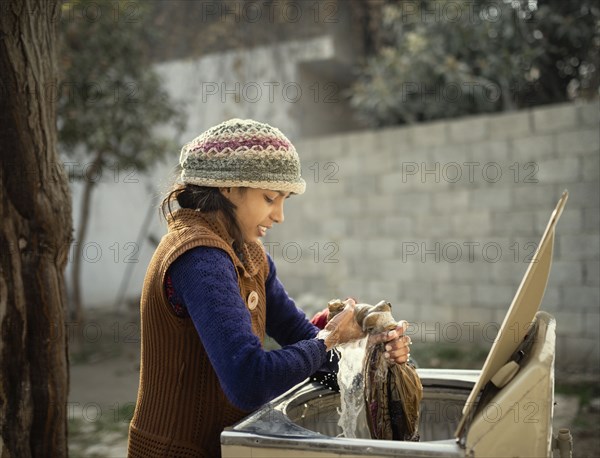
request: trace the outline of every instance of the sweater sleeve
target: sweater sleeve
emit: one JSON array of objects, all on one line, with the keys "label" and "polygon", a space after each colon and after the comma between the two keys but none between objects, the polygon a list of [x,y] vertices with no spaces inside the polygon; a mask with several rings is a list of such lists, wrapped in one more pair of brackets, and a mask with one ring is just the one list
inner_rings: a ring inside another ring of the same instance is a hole
[{"label": "sweater sleeve", "polygon": [[326,360],[325,344],[318,339],[303,340],[274,351],[264,351],[258,338],[252,331],[250,315],[240,294],[235,268],[229,256],[218,248],[198,247],[184,253],[174,261],[168,270],[174,287],[186,307],[195,326],[224,392],[232,404],[243,410],[250,411],[255,409],[299,383],[320,368]]},{"label": "sweater sleeve", "polygon": [[296,307],[295,303],[289,296],[285,290],[283,285],[277,277],[275,264],[269,255],[267,254],[269,265],[269,274],[266,283],[267,317],[266,326],[267,334],[273,338],[282,346],[295,343],[301,340],[314,338],[319,330],[312,324],[307,319],[303,311]]}]

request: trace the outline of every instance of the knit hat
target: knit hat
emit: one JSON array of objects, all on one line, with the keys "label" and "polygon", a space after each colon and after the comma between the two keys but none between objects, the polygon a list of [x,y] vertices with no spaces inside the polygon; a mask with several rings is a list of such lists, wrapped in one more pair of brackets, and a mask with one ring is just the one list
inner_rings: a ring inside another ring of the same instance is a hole
[{"label": "knit hat", "polygon": [[286,191],[298,194],[304,193],[306,185],[305,181],[301,176],[301,168],[299,158],[294,147],[281,131],[267,124],[248,119],[239,119],[235,118],[214,126],[182,147],[180,158],[180,164],[182,168],[181,180],[185,183],[213,187],[246,187],[267,189],[275,191]]}]

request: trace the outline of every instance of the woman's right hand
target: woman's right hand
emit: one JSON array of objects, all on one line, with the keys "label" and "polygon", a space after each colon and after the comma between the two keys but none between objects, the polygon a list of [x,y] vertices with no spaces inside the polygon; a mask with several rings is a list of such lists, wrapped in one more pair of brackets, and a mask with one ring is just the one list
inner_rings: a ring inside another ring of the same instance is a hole
[{"label": "woman's right hand", "polygon": [[355,320],[355,308],[356,302],[352,299],[348,299],[344,302],[345,306],[344,309],[333,317],[327,324],[324,329],[317,334],[317,338],[324,340],[327,350],[330,350],[337,345],[359,339],[365,335],[361,327]]}]

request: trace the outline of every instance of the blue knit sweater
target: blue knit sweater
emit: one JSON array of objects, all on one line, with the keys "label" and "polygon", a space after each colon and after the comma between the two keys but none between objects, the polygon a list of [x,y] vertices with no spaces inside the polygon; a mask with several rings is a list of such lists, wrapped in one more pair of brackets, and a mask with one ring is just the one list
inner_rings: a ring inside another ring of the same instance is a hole
[{"label": "blue knit sweater", "polygon": [[247,411],[254,410],[297,384],[321,368],[329,360],[323,341],[314,339],[319,330],[306,319],[305,314],[297,308],[277,277],[274,263],[268,254],[269,273],[266,283],[266,333],[281,345],[281,349],[266,351],[262,348],[259,338],[252,332],[250,315],[240,294],[235,268],[229,256],[221,249],[209,247],[197,247],[186,252],[176,259],[167,271],[167,278],[172,287],[170,302],[178,309],[191,317],[225,394],[233,405]]}]

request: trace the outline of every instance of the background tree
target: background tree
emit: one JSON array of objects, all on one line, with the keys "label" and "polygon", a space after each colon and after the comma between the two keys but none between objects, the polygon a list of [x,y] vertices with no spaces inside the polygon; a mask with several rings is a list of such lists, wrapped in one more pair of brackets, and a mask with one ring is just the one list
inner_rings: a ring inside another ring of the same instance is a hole
[{"label": "background tree", "polygon": [[600,37],[597,26],[600,16],[600,8],[590,0],[577,0],[566,2],[556,0],[538,1],[429,0],[421,2],[389,1],[382,9],[380,49],[368,59],[351,91],[351,103],[366,122],[372,125],[394,125],[475,113],[511,110],[528,106],[565,101],[576,97],[597,96],[598,88]]},{"label": "background tree", "polygon": [[175,148],[174,139],[161,135],[158,129],[170,123],[180,130],[183,125],[180,113],[163,88],[160,80],[143,51],[144,43],[152,40],[151,29],[144,24],[145,4],[136,2],[133,9],[131,2],[115,2],[111,1],[66,3],[63,7],[62,36],[64,45],[61,56],[62,80],[59,114],[59,139],[62,150],[76,161],[68,168],[73,178],[84,181],[76,241],[73,248],[72,283],[72,318],[78,323],[82,318],[82,295],[80,285],[81,265],[89,218],[92,192],[103,176],[119,174],[123,178],[125,169],[143,173],[168,151]]},{"label": "background tree", "polygon": [[1,3],[0,22],[0,223],[0,374],[0,455],[4,457],[67,456],[67,421],[68,365],[64,327],[64,315],[66,299],[63,274],[66,264],[72,228],[70,195],[65,174],[59,164],[56,149],[56,121],[55,106],[57,82],[56,59],[57,26],[60,10],[58,1],[15,0]]}]

